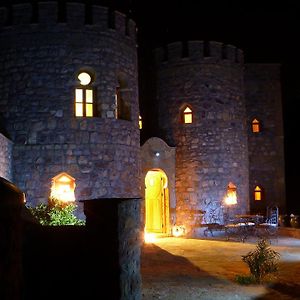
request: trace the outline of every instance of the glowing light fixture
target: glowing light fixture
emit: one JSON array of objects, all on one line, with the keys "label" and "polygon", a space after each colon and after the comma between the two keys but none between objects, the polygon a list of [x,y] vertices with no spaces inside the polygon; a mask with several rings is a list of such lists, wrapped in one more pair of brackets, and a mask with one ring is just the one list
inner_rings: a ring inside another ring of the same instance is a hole
[{"label": "glowing light fixture", "polygon": [[155,152],[155,156],[158,157],[160,156],[160,153],[159,152]]},{"label": "glowing light fixture", "polygon": [[143,117],[139,116],[139,129],[142,129],[142,118]]},{"label": "glowing light fixture", "polygon": [[231,181],[228,185],[227,190],[226,197],[225,195],[225,200],[224,200],[226,205],[233,205],[237,204],[237,200],[236,187]]},{"label": "glowing light fixture", "polygon": [[80,82],[81,85],[87,85],[91,83],[91,77],[88,73],[84,72],[81,72],[78,76],[78,78]]},{"label": "glowing light fixture", "polygon": [[154,233],[149,233],[145,231],[144,234],[144,242],[147,243],[153,243],[157,240],[156,238],[156,234]]},{"label": "glowing light fixture", "polygon": [[50,197],[51,197],[63,202],[71,202],[75,201],[75,195],[74,193],[76,184],[75,183],[75,179],[66,173],[63,172],[52,178],[52,182],[51,189]]},{"label": "glowing light fixture", "polygon": [[174,237],[178,237],[186,235],[185,234],[185,232],[186,230],[184,225],[176,225],[174,226],[173,226],[172,230],[172,234]]}]

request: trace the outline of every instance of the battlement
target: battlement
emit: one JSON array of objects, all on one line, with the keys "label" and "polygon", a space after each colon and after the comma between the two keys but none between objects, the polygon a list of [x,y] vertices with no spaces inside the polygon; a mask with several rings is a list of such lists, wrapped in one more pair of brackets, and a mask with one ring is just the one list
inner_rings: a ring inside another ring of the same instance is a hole
[{"label": "battlement", "polygon": [[188,41],[187,43],[181,42],[176,42],[168,44],[165,48],[158,48],[154,50],[156,64],[161,64],[165,62],[173,63],[177,63],[181,61],[185,61],[189,60],[194,62],[211,63],[220,63],[243,64],[244,60],[243,51],[235,46],[229,45],[214,41]]},{"label": "battlement", "polygon": [[12,5],[11,10],[0,6],[0,29],[2,28],[15,26],[35,24],[40,24],[44,26],[52,26],[57,23],[64,23],[74,29],[79,29],[86,25],[89,26],[95,26],[96,30],[104,31],[111,29],[136,40],[136,23],[120,12],[116,11],[110,11],[108,8],[96,5],[87,5],[80,3],[68,2],[64,5],[62,5],[58,2],[41,2],[34,4],[29,3]]}]

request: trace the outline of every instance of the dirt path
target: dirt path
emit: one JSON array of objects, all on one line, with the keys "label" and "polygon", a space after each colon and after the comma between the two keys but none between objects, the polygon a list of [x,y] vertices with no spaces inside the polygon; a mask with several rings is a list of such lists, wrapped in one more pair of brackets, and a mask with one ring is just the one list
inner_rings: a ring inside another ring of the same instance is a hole
[{"label": "dirt path", "polygon": [[293,299],[300,299],[300,241],[292,238],[280,238],[276,241],[272,242],[271,247],[281,254],[278,276],[270,284],[245,286],[235,283],[235,275],[249,275],[248,266],[241,259],[241,255],[245,255],[256,247],[256,241],[246,243],[210,240],[175,238],[162,238],[153,244],[145,244],[142,251],[142,260],[143,300],[154,299],[186,300],[201,299],[205,300],[258,299],[274,299],[278,300]]}]

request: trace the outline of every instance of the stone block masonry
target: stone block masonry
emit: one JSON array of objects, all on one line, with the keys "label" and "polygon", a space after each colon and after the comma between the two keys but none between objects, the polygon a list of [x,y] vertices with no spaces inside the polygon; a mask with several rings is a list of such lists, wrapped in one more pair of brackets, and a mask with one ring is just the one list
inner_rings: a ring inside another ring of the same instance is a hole
[{"label": "stone block masonry", "polygon": [[2,177],[6,179],[11,181],[12,179],[12,149],[13,143],[6,137],[2,134],[0,132],[0,177]]},{"label": "stone block masonry", "polygon": [[[30,4],[13,5],[10,12],[5,9],[1,9],[0,34],[0,111],[3,116],[5,126],[14,144],[12,156],[15,162],[13,169],[14,181],[26,194],[28,203],[35,204],[46,201],[50,193],[51,178],[64,171],[77,180],[75,194],[77,199],[90,199],[100,197],[126,197],[139,196],[139,136],[138,119],[139,115],[137,57],[135,23],[119,12],[110,12],[107,8],[99,6],[90,7],[90,19],[86,20],[86,6],[78,3],[66,3],[64,16],[57,2],[43,2],[34,7]],[[82,71],[88,72],[93,78],[91,85],[94,91],[94,118],[75,117],[75,89],[80,85],[77,76]],[[116,118],[116,102],[115,95],[117,86],[121,89],[130,111],[130,117],[125,120]]]}]

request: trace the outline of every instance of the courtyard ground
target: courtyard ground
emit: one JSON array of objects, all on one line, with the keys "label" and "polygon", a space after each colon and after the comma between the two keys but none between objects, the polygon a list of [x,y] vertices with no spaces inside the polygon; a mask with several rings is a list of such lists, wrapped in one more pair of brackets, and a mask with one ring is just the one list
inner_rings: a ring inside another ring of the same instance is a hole
[{"label": "courtyard ground", "polygon": [[143,245],[141,258],[142,288],[143,300],[157,299],[188,300],[201,299],[205,300],[258,299],[274,299],[279,300],[300,299],[300,239],[288,237],[281,237],[271,240],[271,248],[281,254],[278,274],[271,282],[259,285],[239,285],[235,280],[236,275],[249,275],[249,268],[242,260],[241,256],[256,248],[257,239],[248,240],[244,243],[215,238],[209,239],[193,239],[168,237],[159,239],[153,243]]}]

